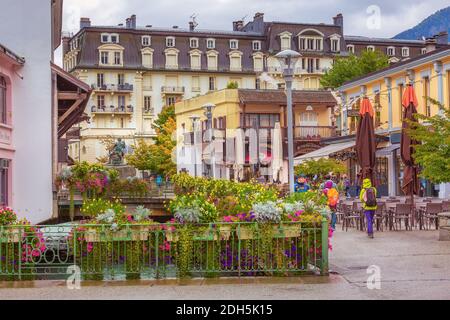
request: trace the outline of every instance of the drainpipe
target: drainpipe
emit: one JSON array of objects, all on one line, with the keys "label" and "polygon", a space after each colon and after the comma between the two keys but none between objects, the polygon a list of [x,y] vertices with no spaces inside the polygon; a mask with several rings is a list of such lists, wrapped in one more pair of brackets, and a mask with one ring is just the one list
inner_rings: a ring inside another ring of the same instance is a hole
[{"label": "drainpipe", "polygon": [[[434,64],[434,68],[437,75],[438,85],[438,100],[440,104],[443,104],[444,102],[443,89],[443,66],[441,61],[435,61]],[[439,110],[439,113],[442,114],[442,110]]]},{"label": "drainpipe", "polygon": [[388,96],[388,128],[389,134],[392,130],[393,126],[393,115],[392,96],[392,81],[390,77],[387,77],[383,80],[385,80],[385,84],[387,88]]}]

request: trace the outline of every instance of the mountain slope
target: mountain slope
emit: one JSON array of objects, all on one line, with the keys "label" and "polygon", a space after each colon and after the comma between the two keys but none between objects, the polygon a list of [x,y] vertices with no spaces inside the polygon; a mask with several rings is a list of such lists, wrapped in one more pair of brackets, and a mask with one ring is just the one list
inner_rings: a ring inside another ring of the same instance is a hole
[{"label": "mountain slope", "polygon": [[[442,31],[447,31],[450,35],[450,6],[440,10],[430,16],[421,22],[416,26],[397,35],[392,38],[397,39],[408,39],[413,40],[420,39],[423,37],[429,37],[434,35]],[[449,39],[450,42],[450,36]]]}]

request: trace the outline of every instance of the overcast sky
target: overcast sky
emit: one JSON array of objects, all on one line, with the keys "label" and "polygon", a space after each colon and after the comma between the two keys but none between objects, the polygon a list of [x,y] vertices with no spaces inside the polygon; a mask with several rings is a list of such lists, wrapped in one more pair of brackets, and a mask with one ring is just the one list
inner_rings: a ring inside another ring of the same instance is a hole
[{"label": "overcast sky", "polygon": [[[449,5],[449,0],[291,0],[161,0],[64,0],[63,31],[78,32],[80,17],[89,17],[93,25],[116,25],[123,22],[133,13],[137,15],[137,26],[153,25],[155,27],[171,27],[175,25],[186,28],[192,14],[197,14],[198,29],[219,29],[230,30],[232,26],[232,21],[245,17],[246,22],[253,19],[254,12],[264,12],[266,21],[278,21],[324,23],[332,23],[332,17],[339,13],[344,14],[344,34],[349,35],[362,35],[378,37],[391,37],[415,25],[434,12]],[[377,10],[373,11],[373,4],[379,8],[380,19],[376,19]]]}]

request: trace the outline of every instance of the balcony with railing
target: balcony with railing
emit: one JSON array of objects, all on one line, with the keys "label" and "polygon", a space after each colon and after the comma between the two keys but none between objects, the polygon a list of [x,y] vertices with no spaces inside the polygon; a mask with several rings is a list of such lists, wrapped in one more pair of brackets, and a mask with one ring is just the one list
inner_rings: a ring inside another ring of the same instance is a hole
[{"label": "balcony with railing", "polygon": [[191,132],[193,131],[183,133],[184,140],[183,140],[185,145],[191,145],[195,142],[195,143],[199,143],[201,142],[205,144],[208,144],[212,138],[215,140],[224,142],[223,141],[226,137],[226,130],[224,129],[219,129],[215,128],[217,129],[212,129],[212,131],[206,130],[197,131],[194,140],[194,132]]},{"label": "balcony with railing", "polygon": [[134,110],[133,106],[129,105],[125,106],[119,106],[119,107],[111,105],[112,106],[92,106],[91,109],[91,113],[94,114],[132,114]]},{"label": "balcony with railing", "polygon": [[294,126],[294,139],[300,141],[320,141],[325,138],[329,138],[337,136],[336,127],[332,126]]},{"label": "balcony with railing", "polygon": [[[335,137],[339,134],[338,133],[336,127],[330,126],[294,126],[293,135],[294,133],[294,140],[298,141],[302,141],[319,142],[323,139]],[[260,127],[256,130],[262,131],[263,129],[266,133],[268,141],[272,138],[274,126],[268,126],[266,127]],[[287,137],[287,128],[282,126],[281,130],[284,137]],[[254,128],[251,126],[245,126],[241,128],[245,130]]]},{"label": "balcony with railing", "polygon": [[161,88],[161,92],[164,94],[184,94],[185,92],[185,87],[183,86],[162,86]]},{"label": "balcony with railing", "polygon": [[106,92],[114,92],[129,93],[133,92],[134,87],[133,85],[128,83],[123,83],[125,84],[104,84],[100,85],[96,84],[91,84],[91,88],[95,91]]},{"label": "balcony with railing", "polygon": [[154,115],[154,108],[152,107],[145,107],[142,109],[143,115]]}]

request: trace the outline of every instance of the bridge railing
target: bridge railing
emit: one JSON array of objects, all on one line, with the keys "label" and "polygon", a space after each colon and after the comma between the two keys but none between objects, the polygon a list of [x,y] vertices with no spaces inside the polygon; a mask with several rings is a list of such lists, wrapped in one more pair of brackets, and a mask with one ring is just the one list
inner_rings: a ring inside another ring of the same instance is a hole
[{"label": "bridge railing", "polygon": [[0,226],[0,280],[66,279],[75,273],[79,278],[87,280],[131,279],[238,276],[265,276],[315,273],[328,274],[328,222],[324,218],[322,223],[312,223],[288,222],[275,224],[239,223],[221,223],[194,225],[160,224],[126,224],[113,229],[111,225],[98,225],[94,224],[46,226]]}]

